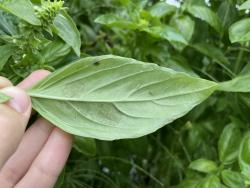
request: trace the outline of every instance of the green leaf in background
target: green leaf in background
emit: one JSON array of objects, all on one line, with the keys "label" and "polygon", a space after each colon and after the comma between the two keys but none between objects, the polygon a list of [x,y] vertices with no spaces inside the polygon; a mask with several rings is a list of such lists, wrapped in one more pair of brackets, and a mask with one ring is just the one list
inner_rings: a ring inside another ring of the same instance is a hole
[{"label": "green leaf in background", "polygon": [[218,169],[217,164],[213,161],[205,159],[197,159],[199,160],[192,161],[189,166],[190,169],[205,173],[212,173],[217,171]]},{"label": "green leaf in background", "polygon": [[250,0],[248,0],[239,6],[239,10],[241,10],[250,9]]},{"label": "green leaf in background", "polygon": [[242,137],[242,135],[240,129],[235,124],[231,123],[225,127],[220,137],[218,145],[219,156],[221,163],[223,163],[225,165],[231,164],[232,163],[237,159],[239,151],[239,147]]},{"label": "green leaf in background", "polygon": [[41,56],[44,62],[50,65],[54,65],[57,61],[66,56],[71,51],[71,47],[67,44],[61,41],[53,41],[55,42],[51,42],[43,48],[41,52]]},{"label": "green leaf in background", "polygon": [[240,145],[239,157],[238,162],[239,160],[239,164],[241,171],[241,172],[245,179],[245,182],[248,184],[250,184],[250,152],[250,132],[248,132],[244,137]]},{"label": "green leaf in background", "polygon": [[222,188],[222,186],[220,182],[220,180],[217,176],[213,175],[209,175],[211,176],[208,176],[199,182],[199,184],[195,187],[198,188]]},{"label": "green leaf in background", "polygon": [[2,70],[4,66],[7,62],[8,60],[14,52],[13,53],[14,47],[11,45],[7,44],[7,45],[0,46],[0,71]]},{"label": "green leaf in background", "polygon": [[0,9],[1,9],[10,13],[18,17],[19,18],[24,20],[29,23],[33,25],[41,25],[41,24],[40,20],[36,17],[35,11],[31,2],[29,1],[31,0],[4,0],[0,1]]},{"label": "green leaf in background", "polygon": [[230,40],[232,43],[237,42],[242,42],[249,41],[250,39],[250,18],[246,18],[236,22],[236,23],[230,26],[229,31],[229,36]]},{"label": "green leaf in background", "polygon": [[17,18],[14,15],[10,14],[7,13],[1,10],[0,11],[0,30],[1,30],[5,33],[10,35],[14,35],[17,34],[17,24],[16,26],[15,22]]},{"label": "green leaf in background", "polygon": [[61,11],[61,13],[57,15],[54,21],[55,32],[56,32],[58,36],[62,38],[66,43],[72,47],[75,52],[77,56],[80,56],[80,52],[81,42],[80,34],[74,22],[70,16],[64,11]]},{"label": "green leaf in background", "polygon": [[226,64],[230,64],[229,63],[228,59],[227,59],[222,51],[218,48],[214,46],[207,43],[199,43],[191,45],[191,46],[199,52],[203,54],[220,63]]},{"label": "green leaf in background", "polygon": [[183,36],[186,40],[186,41],[190,41],[193,35],[195,26],[195,22],[189,17],[191,16],[183,15],[181,16],[180,16],[171,20],[171,25],[179,31]]},{"label": "green leaf in background", "polygon": [[59,127],[68,132],[80,136],[108,140],[139,137],[153,132],[176,119],[184,115],[194,107],[206,99],[217,87],[216,83],[201,79],[191,77],[185,74],[176,72],[172,70],[158,66],[154,64],[140,62],[133,59],[125,58],[114,56],[101,56],[97,57],[91,57],[82,59],[55,72],[28,91],[29,94],[32,98],[33,107],[44,117]]},{"label": "green leaf in background", "polygon": [[218,13],[217,13],[221,21],[222,25],[225,29],[225,31],[223,32],[227,33],[228,31],[228,29],[227,28],[237,19],[238,11],[234,3],[235,2],[233,2],[229,0],[224,0],[226,1],[222,1],[218,9]]},{"label": "green leaf in background", "polygon": [[236,172],[229,170],[223,170],[221,173],[222,180],[224,184],[230,188],[243,188],[247,187],[245,185],[243,176],[238,172]]},{"label": "green leaf in background", "polygon": [[195,77],[199,77],[190,67],[186,61],[182,59],[175,56],[176,57],[170,58],[166,61],[159,65],[161,66],[172,69],[178,72],[183,72],[191,76]]},{"label": "green leaf in background", "polygon": [[2,103],[6,102],[12,98],[8,96],[7,96],[4,94],[0,92],[0,103]]},{"label": "green leaf in background", "polygon": [[95,22],[101,24],[111,27],[118,27],[118,28],[134,30],[138,28],[138,26],[137,24],[133,22],[117,16],[118,15],[112,14],[105,14],[107,15],[102,15],[95,19]]},{"label": "green leaf in background", "polygon": [[79,152],[85,155],[92,156],[94,156],[96,153],[96,145],[95,140],[91,138],[87,138],[76,136],[74,137],[74,141],[73,148],[75,149]]},{"label": "green leaf in background", "polygon": [[152,16],[160,18],[165,16],[173,14],[177,9],[176,8],[176,7],[169,4],[165,2],[159,2],[155,4],[151,7],[150,7],[149,11]]},{"label": "green leaf in background", "polygon": [[231,123],[225,127],[220,137],[218,145],[219,158],[222,164],[223,163],[225,165],[233,163],[237,158],[238,156],[239,147],[242,137],[241,131],[240,130],[235,124]]},{"label": "green leaf in background", "polygon": [[178,185],[177,188],[196,188],[196,187],[199,182],[200,181],[194,180],[187,179],[187,180],[182,181],[181,184]]},{"label": "green leaf in background", "polygon": [[250,92],[250,76],[249,74],[247,75],[241,75],[229,81],[224,82],[220,83],[220,85],[218,89],[218,90],[230,92]]},{"label": "green leaf in background", "polygon": [[202,6],[198,6],[194,5],[193,6],[189,6],[187,10],[188,10],[189,13],[195,17],[205,21],[206,22],[211,26],[218,32],[221,33],[222,31],[222,26],[220,21],[216,13],[215,13],[210,9],[206,7]]},{"label": "green leaf in background", "polygon": [[179,43],[185,45],[189,44],[188,43],[184,37],[183,37],[181,33],[180,33],[174,28],[170,26],[164,25],[160,26],[156,26],[152,27],[144,30],[154,37],[167,40],[171,43]]}]

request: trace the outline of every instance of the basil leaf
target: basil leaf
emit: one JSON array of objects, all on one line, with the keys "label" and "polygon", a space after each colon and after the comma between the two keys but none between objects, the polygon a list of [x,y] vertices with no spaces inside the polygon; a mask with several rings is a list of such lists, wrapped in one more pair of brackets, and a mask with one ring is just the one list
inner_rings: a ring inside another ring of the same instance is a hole
[{"label": "basil leaf", "polygon": [[244,177],[246,183],[247,181],[247,184],[250,184],[250,157],[249,159],[250,151],[250,132],[248,132],[243,139],[240,145],[239,158],[239,164],[241,171],[241,172]]},{"label": "basil leaf", "polygon": [[0,103],[4,103],[10,100],[12,98],[0,92]]},{"label": "basil leaf", "polygon": [[14,15],[7,13],[1,10],[0,11],[0,30],[2,30],[5,34],[12,35],[16,35],[18,33],[17,24],[15,24],[15,23],[17,19]]},{"label": "basil leaf", "polygon": [[33,107],[44,117],[67,132],[84,137],[90,137],[105,140],[109,140],[139,137],[153,132],[176,119],[184,115],[197,105],[207,98],[217,87],[216,83],[201,79],[191,77],[183,73],[178,73],[172,70],[148,63],[146,64],[132,59],[113,56],[101,56],[97,57],[88,57],[71,64],[62,69],[55,72],[32,88],[28,92],[32,99]]},{"label": "basil leaf", "polygon": [[238,156],[239,147],[241,140],[242,137],[240,129],[234,124],[228,124],[224,129],[220,137],[218,145],[219,157],[221,162],[225,165],[233,163],[237,158]]},{"label": "basil leaf", "polygon": [[232,92],[250,92],[250,87],[249,83],[250,79],[250,75],[243,75],[239,76],[229,81],[224,82],[220,83],[220,85],[219,90],[223,91]]},{"label": "basil leaf", "polygon": [[190,169],[205,173],[212,173],[217,171],[218,169],[217,164],[213,161],[205,159],[197,159],[199,160],[192,161],[189,166]]},{"label": "basil leaf", "polygon": [[80,136],[75,136],[74,141],[73,148],[79,152],[85,155],[90,156],[94,156],[96,153],[96,144],[94,139],[90,138],[78,137]]},{"label": "basil leaf", "polygon": [[173,14],[177,9],[176,7],[169,4],[165,2],[159,2],[155,4],[151,7],[150,6],[149,12],[152,16],[160,18],[165,16]]},{"label": "basil leaf", "polygon": [[188,16],[184,15],[180,16],[175,18],[176,19],[171,20],[171,25],[179,31],[187,41],[190,41],[193,35],[195,26],[195,22]]},{"label": "basil leaf", "polygon": [[199,181],[197,180],[187,179],[183,181],[175,188],[196,188],[197,185]]},{"label": "basil leaf", "polygon": [[49,43],[42,49],[41,54],[41,56],[43,60],[43,62],[47,62],[46,63],[53,66],[57,64],[58,60],[59,61],[68,54],[70,53],[71,49],[71,47],[67,44],[61,41],[54,41]]},{"label": "basil leaf", "polygon": [[250,9],[250,0],[248,0],[245,2],[241,5],[240,4],[239,10],[241,10]]},{"label": "basil leaf", "polygon": [[221,173],[223,183],[229,187],[230,188],[244,188],[245,186],[244,179],[242,175],[240,173],[229,170],[223,170]]},{"label": "basil leaf", "polygon": [[200,181],[200,183],[195,187],[198,188],[221,188],[222,186],[220,182],[220,179],[218,177],[214,175],[211,175],[207,177]]},{"label": "basil leaf", "polygon": [[226,64],[230,64],[227,58],[220,49],[207,43],[196,43],[198,44],[193,44],[192,47],[199,52],[207,56],[220,63]]},{"label": "basil leaf", "polygon": [[187,9],[189,13],[195,17],[205,21],[206,22],[211,26],[218,32],[221,33],[222,31],[222,26],[220,21],[219,18],[216,13],[215,13],[210,9],[206,7],[202,6],[192,5],[194,6],[189,6],[188,9]]},{"label": "basil leaf", "polygon": [[100,16],[95,19],[95,22],[101,24],[111,27],[116,27],[124,29],[128,29],[133,30],[138,29],[138,25],[137,24],[133,22],[117,16],[116,14],[105,14]]},{"label": "basil leaf", "polygon": [[181,33],[179,32],[174,28],[170,26],[164,25],[160,26],[156,26],[145,29],[146,33],[147,32],[154,37],[167,40],[171,43],[180,43],[185,45],[189,44],[188,43]]},{"label": "basil leaf", "polygon": [[0,46],[0,71],[2,70],[4,66],[7,62],[9,58],[10,58],[13,53],[14,47],[11,45],[2,45],[4,46]]},{"label": "basil leaf", "polygon": [[229,36],[230,40],[232,43],[237,42],[242,42],[249,41],[250,39],[250,31],[249,33],[250,27],[250,18],[246,18],[236,22],[236,23],[230,26],[229,31]]},{"label": "basil leaf", "polygon": [[80,52],[81,42],[80,34],[74,22],[70,16],[65,11],[61,11],[61,13],[57,15],[54,21],[54,27],[55,31],[59,37],[63,39],[69,46],[71,46],[77,55],[78,56],[80,56]]},{"label": "basil leaf", "polygon": [[30,1],[31,0],[3,0],[1,1],[0,2],[0,9],[1,9],[10,13],[18,17],[19,18],[24,20],[29,23],[33,25],[41,25],[41,23],[39,19],[37,18],[32,4]]}]

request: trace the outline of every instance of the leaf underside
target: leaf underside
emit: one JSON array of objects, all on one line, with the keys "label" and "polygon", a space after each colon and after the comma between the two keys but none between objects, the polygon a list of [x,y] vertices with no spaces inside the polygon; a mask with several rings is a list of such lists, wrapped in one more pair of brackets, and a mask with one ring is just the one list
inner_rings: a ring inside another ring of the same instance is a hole
[{"label": "leaf underside", "polygon": [[207,98],[216,88],[216,83],[197,78],[191,77],[183,73],[179,73],[169,69],[158,66],[154,64],[140,62],[132,59],[113,56],[108,56],[88,57],[71,64],[53,73],[28,91],[32,99],[33,107],[44,117],[65,131],[76,135],[104,140],[109,140],[139,137],[153,132],[176,119],[184,115],[197,105]]}]

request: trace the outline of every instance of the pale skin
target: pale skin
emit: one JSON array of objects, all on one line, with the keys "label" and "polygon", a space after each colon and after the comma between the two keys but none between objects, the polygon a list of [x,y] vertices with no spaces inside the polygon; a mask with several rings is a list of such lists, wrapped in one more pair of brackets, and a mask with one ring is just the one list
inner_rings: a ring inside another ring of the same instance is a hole
[{"label": "pale skin", "polygon": [[12,100],[6,104],[0,104],[0,182],[1,188],[51,188],[53,187],[68,158],[72,145],[72,136],[57,128],[43,118],[39,118],[27,131],[26,128],[28,121],[32,112],[30,99],[24,90],[30,87],[49,74],[49,72],[41,70],[33,73],[17,86],[13,87],[12,83],[5,78],[0,76],[0,91],[12,97]]}]

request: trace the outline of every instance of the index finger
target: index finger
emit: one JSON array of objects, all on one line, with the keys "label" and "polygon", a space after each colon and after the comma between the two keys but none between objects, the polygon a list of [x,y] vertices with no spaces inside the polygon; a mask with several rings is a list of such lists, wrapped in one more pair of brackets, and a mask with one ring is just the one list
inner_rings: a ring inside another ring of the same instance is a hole
[{"label": "index finger", "polygon": [[38,70],[30,74],[27,78],[17,85],[19,87],[23,89],[27,89],[29,88],[38,82],[42,79],[46,77],[46,76],[50,74],[50,72],[46,70]]}]

